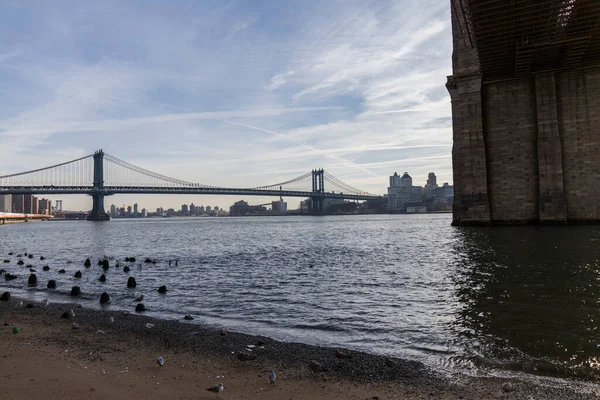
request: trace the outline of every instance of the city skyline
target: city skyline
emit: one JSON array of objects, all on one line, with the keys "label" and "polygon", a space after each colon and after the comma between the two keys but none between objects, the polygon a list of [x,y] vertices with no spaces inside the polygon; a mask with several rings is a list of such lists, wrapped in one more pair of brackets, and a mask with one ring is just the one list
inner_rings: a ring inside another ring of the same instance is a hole
[{"label": "city skyline", "polygon": [[[389,170],[412,170],[415,177],[425,176],[431,170],[437,170],[440,180],[451,182],[451,124],[450,101],[444,82],[451,73],[451,45],[449,3],[433,1],[385,1],[375,2],[349,1],[344,3],[324,1],[242,4],[198,3],[96,2],[82,1],[75,7],[43,3],[32,4],[4,3],[0,6],[4,45],[0,53],[0,90],[11,94],[0,101],[0,175],[53,165],[101,149],[136,165],[174,178],[216,186],[249,187],[276,183],[321,167],[349,184],[369,192],[384,193]],[[89,208],[89,197],[64,197],[70,208]],[[184,196],[174,196],[151,203],[174,206],[186,201]],[[135,197],[119,196],[116,203],[134,203]],[[228,198],[215,198],[209,202],[226,207]]]}]

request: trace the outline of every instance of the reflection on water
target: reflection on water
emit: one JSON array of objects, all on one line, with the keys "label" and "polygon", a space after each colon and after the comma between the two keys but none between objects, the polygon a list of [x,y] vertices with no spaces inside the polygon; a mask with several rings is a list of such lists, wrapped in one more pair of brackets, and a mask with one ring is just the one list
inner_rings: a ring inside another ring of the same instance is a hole
[{"label": "reflection on water", "polygon": [[599,378],[600,337],[598,327],[600,320],[600,265],[600,229],[594,226],[575,227],[509,227],[486,229],[457,229],[455,245],[455,273],[452,278],[456,287],[456,296],[461,306],[451,327],[455,333],[468,339],[465,343],[467,353],[473,355],[480,364],[551,375],[565,375],[595,380]]}]

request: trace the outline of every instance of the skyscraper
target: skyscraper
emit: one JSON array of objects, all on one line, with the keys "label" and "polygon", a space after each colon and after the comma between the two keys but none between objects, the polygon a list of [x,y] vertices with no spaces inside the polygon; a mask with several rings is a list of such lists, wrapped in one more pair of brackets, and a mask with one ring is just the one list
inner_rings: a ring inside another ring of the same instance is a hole
[{"label": "skyscraper", "polygon": [[432,189],[436,187],[437,187],[436,178],[436,177],[435,173],[432,172],[428,174],[428,178],[427,182],[426,187],[431,187]]},{"label": "skyscraper", "polygon": [[24,195],[13,195],[12,198],[12,212],[15,213],[24,213],[24,209],[25,197]]}]

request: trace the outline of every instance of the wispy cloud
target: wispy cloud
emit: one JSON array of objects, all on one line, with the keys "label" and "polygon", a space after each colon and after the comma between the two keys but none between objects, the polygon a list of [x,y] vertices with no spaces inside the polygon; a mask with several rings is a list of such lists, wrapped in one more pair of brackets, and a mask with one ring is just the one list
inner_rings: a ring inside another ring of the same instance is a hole
[{"label": "wispy cloud", "polygon": [[[274,2],[267,6],[232,1],[224,5],[206,2],[178,3],[148,3],[140,0],[95,2],[82,0],[76,8],[54,4],[1,3],[0,12],[4,43],[10,43],[0,55],[0,171],[9,172],[38,167],[89,153],[98,148],[146,168],[179,178],[213,185],[258,186],[287,179],[321,166],[350,184],[375,194],[385,191],[387,176],[396,170],[409,171],[416,182],[423,181],[433,169],[442,180],[451,181],[451,136],[450,103],[443,83],[450,71],[451,47],[449,4],[435,0],[411,0]],[[192,199],[149,197],[146,206],[177,205]],[[228,206],[233,198],[212,198],[194,201]],[[74,198],[73,202],[85,209],[88,198]],[[114,201],[137,201],[126,197]]]}]

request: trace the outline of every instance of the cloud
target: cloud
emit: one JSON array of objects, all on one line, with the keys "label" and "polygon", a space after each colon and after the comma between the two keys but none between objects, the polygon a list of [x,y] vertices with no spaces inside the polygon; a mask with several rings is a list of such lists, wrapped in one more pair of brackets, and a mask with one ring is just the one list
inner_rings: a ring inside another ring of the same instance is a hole
[{"label": "cloud", "polygon": [[272,91],[277,89],[286,83],[286,80],[293,76],[296,73],[293,71],[288,71],[288,72],[276,75],[272,78],[271,77],[271,82],[268,88],[271,92]]},{"label": "cloud", "polygon": [[[451,181],[451,136],[450,102],[444,85],[451,68],[451,45],[449,5],[435,0],[417,0],[272,2],[268,7],[260,4],[195,2],[173,4],[82,0],[75,9],[64,5],[2,3],[0,17],[5,48],[0,55],[0,93],[9,95],[0,97],[0,171],[8,173],[46,166],[104,148],[106,152],[140,166],[175,178],[219,186],[253,187],[286,180],[320,166],[352,185],[373,193],[383,193],[393,170],[409,171],[417,183],[424,180],[433,169],[442,180]],[[144,204],[148,208],[160,205],[179,207],[184,201],[228,206],[235,198],[194,199],[177,196],[137,198],[124,196],[119,200]],[[64,199],[85,210],[89,201],[88,197]]]}]

